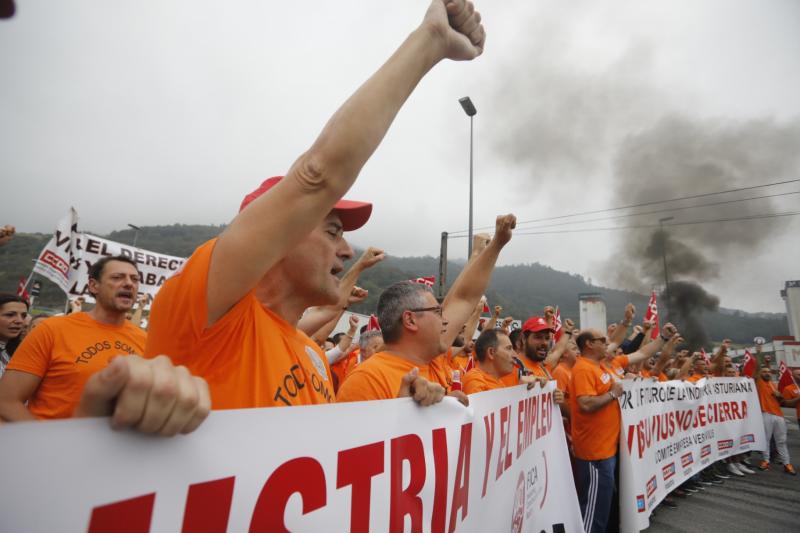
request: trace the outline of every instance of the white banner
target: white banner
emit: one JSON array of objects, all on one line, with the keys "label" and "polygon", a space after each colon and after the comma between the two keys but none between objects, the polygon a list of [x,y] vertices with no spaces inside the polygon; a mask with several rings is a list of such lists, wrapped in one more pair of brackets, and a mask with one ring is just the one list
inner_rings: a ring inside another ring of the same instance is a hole
[{"label": "white banner", "polygon": [[377,531],[572,532],[583,531],[559,409],[552,401],[553,381],[545,389],[516,387],[473,395],[468,409],[450,397],[434,407],[421,408],[409,399],[300,407],[217,411],[192,435],[166,439],[109,430],[107,420],[81,420],[7,424],[0,427],[0,468],[5,482],[0,485],[0,515],[4,531],[46,532],[71,531],[142,533],[148,532],[341,531]]},{"label": "white banner", "polygon": [[654,507],[675,488],[717,460],[748,451],[765,449],[766,444],[759,401],[754,381],[748,378],[712,378],[698,381],[696,385],[689,382],[673,381],[661,383],[648,380],[623,380],[624,394],[619,399],[622,416],[620,443],[620,505],[621,529],[624,533],[637,532],[649,526],[649,517]]},{"label": "white banner", "polygon": [[77,224],[78,219],[76,211],[71,208],[69,213],[59,222],[54,235],[42,251],[34,268],[34,272],[43,275],[58,285],[70,297],[84,296],[87,301],[93,301],[88,291],[88,273],[91,265],[105,256],[125,255],[135,261],[140,274],[139,292],[150,295],[149,303],[166,279],[179,269],[187,259],[158,253],[108,240],[78,231]]}]

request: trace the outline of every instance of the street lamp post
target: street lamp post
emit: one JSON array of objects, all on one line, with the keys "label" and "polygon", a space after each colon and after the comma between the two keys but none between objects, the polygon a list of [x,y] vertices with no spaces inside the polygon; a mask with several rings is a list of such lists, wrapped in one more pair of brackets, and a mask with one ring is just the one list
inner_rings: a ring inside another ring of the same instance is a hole
[{"label": "street lamp post", "polygon": [[669,294],[669,288],[668,273],[666,257],[666,246],[667,242],[666,235],[663,228],[663,223],[674,219],[674,217],[667,217],[659,219],[660,230],[662,241],[662,257],[664,270],[665,288],[665,298],[666,296],[665,307],[667,312],[665,317],[669,317],[669,305],[670,301]]},{"label": "street lamp post", "polygon": [[135,225],[128,223],[127,225],[132,229],[134,230],[134,237],[132,247],[136,247],[137,242],[139,233],[141,229],[141,228]]},{"label": "street lamp post", "polygon": [[470,119],[470,148],[469,157],[470,161],[469,174],[469,224],[468,247],[468,254],[467,258],[468,260],[472,257],[473,235],[473,119],[477,112],[476,108],[468,96],[459,99],[459,102],[467,115]]}]

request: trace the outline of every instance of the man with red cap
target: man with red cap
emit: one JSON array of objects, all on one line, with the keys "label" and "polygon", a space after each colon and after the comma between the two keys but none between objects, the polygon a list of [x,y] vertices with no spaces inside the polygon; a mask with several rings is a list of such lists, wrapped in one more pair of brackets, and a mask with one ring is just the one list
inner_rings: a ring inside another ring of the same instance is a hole
[{"label": "man with red cap", "polygon": [[551,373],[557,364],[566,345],[568,339],[566,335],[551,351],[551,345],[554,329],[544,317],[534,316],[525,321],[522,327],[522,355],[520,359],[530,373],[538,377],[543,377],[549,380],[553,378]]},{"label": "man with red cap", "polygon": [[353,253],[342,234],[365,225],[373,206],[341,199],[384,136],[397,113],[422,77],[442,59],[471,60],[482,53],[485,36],[478,12],[465,0],[433,0],[420,26],[413,31],[391,58],[340,107],[311,147],[296,160],[285,177],[270,178],[244,199],[240,212],[221,235],[198,248],[178,273],[164,284],[152,306],[146,356],[165,353],[208,381],[214,409],[296,405],[333,402],[334,396],[329,364],[318,346],[295,326],[308,307],[332,305],[339,301],[339,273]]}]

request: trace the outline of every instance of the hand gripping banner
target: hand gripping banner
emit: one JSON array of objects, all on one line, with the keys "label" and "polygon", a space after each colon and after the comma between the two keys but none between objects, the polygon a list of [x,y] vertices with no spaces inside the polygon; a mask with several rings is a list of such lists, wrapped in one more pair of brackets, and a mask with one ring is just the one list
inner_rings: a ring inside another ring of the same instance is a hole
[{"label": "hand gripping banner", "polygon": [[420,407],[408,399],[301,407],[216,411],[194,434],[167,439],[110,430],[105,419],[6,424],[0,428],[0,469],[5,480],[0,491],[0,513],[4,530],[32,532],[72,531],[141,533],[150,532],[338,531],[375,532],[427,531],[504,532],[567,532],[583,531],[559,410],[552,400],[555,382],[529,390],[522,386],[472,395],[469,409],[450,397],[434,407]]},{"label": "hand gripping banner", "polygon": [[622,417],[620,441],[620,505],[621,529],[623,533],[637,532],[649,526],[649,517],[654,507],[674,489],[715,461],[748,451],[765,449],[763,422],[755,383],[750,378],[712,378],[699,380],[696,384],[681,381],[657,382],[650,380],[623,380],[624,393],[619,400]]}]

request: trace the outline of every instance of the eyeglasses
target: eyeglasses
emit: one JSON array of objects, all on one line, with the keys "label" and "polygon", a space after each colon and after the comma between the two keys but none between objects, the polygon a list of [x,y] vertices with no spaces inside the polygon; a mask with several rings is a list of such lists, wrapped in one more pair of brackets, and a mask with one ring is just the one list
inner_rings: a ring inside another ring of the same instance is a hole
[{"label": "eyeglasses", "polygon": [[607,342],[607,338],[605,337],[600,337],[598,338],[592,338],[588,340],[593,341],[600,341],[605,344]]},{"label": "eyeglasses", "polygon": [[433,312],[439,316],[440,317],[442,317],[442,307],[439,305],[435,306],[426,308],[415,308],[407,310],[415,313],[420,312]]}]

